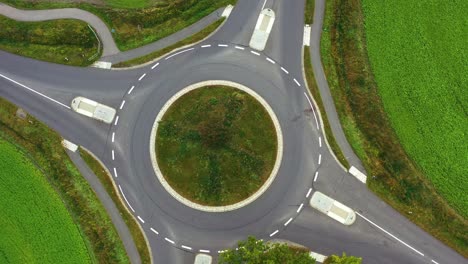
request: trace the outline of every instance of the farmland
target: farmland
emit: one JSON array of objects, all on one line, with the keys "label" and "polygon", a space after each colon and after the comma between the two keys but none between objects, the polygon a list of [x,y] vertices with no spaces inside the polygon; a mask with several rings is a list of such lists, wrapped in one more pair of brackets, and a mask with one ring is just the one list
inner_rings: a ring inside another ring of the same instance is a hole
[{"label": "farmland", "polygon": [[74,223],[65,206],[58,195],[46,180],[42,172],[38,170],[25,154],[20,151],[16,146],[0,138],[0,186],[1,197],[0,204],[1,215],[0,220],[0,263],[64,263],[64,259],[69,263],[90,263],[91,261],[86,244],[80,234],[79,229]]},{"label": "farmland", "polygon": [[466,165],[468,161],[468,92],[468,50],[466,43],[468,36],[467,24],[468,20],[464,11],[468,10],[468,1],[456,0],[447,5],[435,0],[413,1],[375,1],[363,0],[363,7],[369,59],[384,107],[392,126],[405,150],[431,181],[439,193],[458,211],[465,217],[468,217],[468,183],[467,179],[468,173]]}]

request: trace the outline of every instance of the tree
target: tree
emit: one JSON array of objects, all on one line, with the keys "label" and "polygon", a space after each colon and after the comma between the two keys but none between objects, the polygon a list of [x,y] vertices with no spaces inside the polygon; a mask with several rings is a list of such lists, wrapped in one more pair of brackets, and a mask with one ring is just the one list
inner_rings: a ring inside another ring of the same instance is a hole
[{"label": "tree", "polygon": [[284,243],[265,243],[261,240],[258,240],[251,236],[246,240],[238,242],[238,249],[227,250],[220,255],[219,264],[242,264],[246,263],[253,264],[275,264],[279,263],[286,264],[314,264],[315,260],[311,258],[308,251],[299,250],[291,247]]},{"label": "tree", "polygon": [[344,252],[343,255],[341,257],[336,255],[332,255],[325,260],[324,264],[361,264],[362,262],[362,258],[360,258],[352,256],[346,256],[346,254]]}]

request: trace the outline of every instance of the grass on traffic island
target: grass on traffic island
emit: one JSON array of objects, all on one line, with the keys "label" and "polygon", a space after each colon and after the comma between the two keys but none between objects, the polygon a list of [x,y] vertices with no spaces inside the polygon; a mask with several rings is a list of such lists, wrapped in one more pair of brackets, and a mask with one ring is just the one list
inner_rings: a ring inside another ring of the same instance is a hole
[{"label": "grass on traffic island", "polygon": [[[326,2],[326,12],[321,42],[321,51],[324,68],[343,128],[351,145],[363,163],[369,175],[368,182],[369,187],[384,200],[429,233],[455,249],[464,256],[468,257],[468,224],[465,218],[448,205],[428,177],[407,153],[397,135],[382,102],[389,98],[381,98],[379,92],[383,89],[401,89],[400,84],[382,88],[377,86],[368,58],[362,1],[358,0],[331,0]],[[414,105],[420,97],[412,97],[406,102],[407,107]],[[399,81],[403,78],[413,78],[414,74],[407,75],[401,74],[395,80]],[[413,85],[408,90],[427,89],[429,87]],[[377,70],[377,74],[396,70],[391,68]],[[424,43],[416,44],[417,49],[428,49]],[[429,114],[431,109],[412,110],[414,111]],[[427,22],[427,13],[417,13]],[[402,28],[406,28],[405,23],[397,23]],[[408,40],[408,38],[393,38],[393,40]],[[426,145],[428,141],[418,140],[421,144]],[[397,112],[407,111],[401,107]],[[414,41],[419,41],[419,38],[409,38]],[[406,59],[405,64],[414,62]],[[426,121],[414,119],[413,121],[422,122]],[[454,153],[459,156],[467,153]],[[399,49],[397,54],[404,54]],[[437,85],[436,90],[443,89]],[[430,76],[425,73],[419,76]],[[402,21],[408,17],[403,15]],[[460,202],[464,198],[462,192]],[[399,57],[391,60],[401,60]],[[433,53],[422,52],[426,55]],[[416,53],[416,49],[409,52]],[[392,28],[396,33],[397,28]],[[435,10],[439,10],[436,5]],[[383,19],[377,15],[378,19]]]},{"label": "grass on traffic island", "polygon": [[234,88],[223,86],[210,86],[194,90],[182,96],[169,107],[159,124],[156,137],[156,155],[158,164],[164,177],[175,191],[184,197],[199,204],[211,206],[221,206],[233,204],[247,198],[257,191],[269,177],[276,161],[277,149],[277,136],[273,122],[265,108],[254,98],[245,92]]},{"label": "grass on traffic island", "polygon": [[98,50],[98,40],[86,23],[78,20],[64,19],[40,22],[21,22],[0,16],[0,49],[19,55],[50,62],[78,66],[87,66],[99,59],[103,49]]},{"label": "grass on traffic island", "polygon": [[118,63],[111,66],[114,68],[118,68],[129,67],[139,65],[151,61],[171,52],[176,49],[181,47],[195,43],[200,41],[207,37],[219,27],[226,18],[221,18],[214,22],[202,30],[174,44],[141,57],[126,61]]},{"label": "grass on traffic island", "polygon": [[84,149],[80,147],[79,153],[82,158],[88,166],[98,178],[118,209],[121,216],[129,229],[136,246],[141,259],[141,263],[151,263],[151,259],[149,250],[147,245],[146,240],[136,220],[128,211],[122,203],[122,199],[119,199],[118,194],[112,182],[111,177],[106,169],[90,154]]},{"label": "grass on traffic island", "polygon": [[[42,186],[35,186],[44,189],[53,188],[58,198],[50,197],[49,204],[39,202],[39,196],[23,202],[28,203],[35,203],[38,208],[43,207],[45,213],[48,206],[60,206],[52,203],[61,203],[67,210],[81,237],[85,242],[92,263],[129,263],[128,257],[121,241],[106,211],[87,182],[78,171],[65,152],[59,135],[45,125],[30,116],[23,119],[16,117],[17,107],[5,100],[0,98],[0,133],[1,137],[17,147],[36,167],[34,174],[17,180],[17,184],[28,180],[28,177],[44,177],[40,179],[30,179],[50,187]],[[21,254],[31,249],[31,245],[36,243],[34,247],[39,250],[38,243],[49,246],[57,243],[57,236],[32,236],[33,241],[26,238],[24,232],[30,228],[25,225],[34,224],[31,219],[27,220],[21,218],[40,217],[32,211],[23,216],[18,209],[18,215],[11,216],[23,221],[23,228],[18,221],[16,233],[9,233],[10,239],[17,241],[16,245],[21,247]],[[38,260],[33,262],[46,263],[61,262],[65,261],[78,263],[82,262],[86,263],[86,258],[72,260],[67,258],[72,252],[53,251],[59,261]],[[62,230],[66,226],[70,227],[70,222],[54,223],[51,215],[39,221],[49,221],[50,225],[46,228]],[[21,168],[25,166],[32,169],[28,162],[23,160],[21,164],[8,170],[21,170],[7,176],[22,175],[29,172]],[[71,233],[63,233],[68,236],[76,241],[76,237]],[[6,246],[1,245],[5,240],[0,239],[0,247],[5,250]],[[22,198],[27,198],[29,194],[22,194]],[[37,224],[34,228],[39,228],[43,224]],[[20,263],[31,262],[26,259]],[[0,233],[5,230],[3,224]],[[78,242],[74,247],[81,247]],[[2,262],[2,254],[0,254],[0,262]],[[1,239],[6,237],[0,234]],[[16,199],[22,199],[18,195]],[[40,231],[47,232],[47,229]],[[43,250],[39,254],[44,254]]]}]

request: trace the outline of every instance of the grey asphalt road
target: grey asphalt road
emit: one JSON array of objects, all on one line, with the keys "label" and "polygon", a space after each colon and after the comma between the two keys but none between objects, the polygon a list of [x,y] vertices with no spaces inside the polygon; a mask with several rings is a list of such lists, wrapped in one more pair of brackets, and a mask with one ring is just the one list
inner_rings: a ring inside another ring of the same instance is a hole
[{"label": "grey asphalt road", "polygon": [[41,21],[59,19],[68,19],[70,18],[84,21],[91,25],[99,36],[103,46],[103,52],[102,56],[106,56],[120,53],[109,30],[105,23],[100,18],[89,12],[80,9],[74,8],[53,9],[47,10],[23,10],[12,7],[3,3],[0,3],[0,14],[19,21]]},{"label": "grey asphalt road", "polygon": [[[74,113],[67,108],[14,83],[0,76],[0,95],[24,108],[68,139],[89,149],[99,157],[114,175],[114,180],[119,187],[128,207],[138,219],[149,240],[155,263],[192,263],[196,253],[207,250],[216,257],[219,250],[234,247],[237,241],[251,234],[263,239],[280,238],[301,243],[322,254],[340,254],[343,250],[348,254],[362,256],[365,263],[429,263],[433,260],[439,263],[467,263],[464,258],[424,232],[377,198],[362,184],[339,167],[324,144],[322,131],[317,127],[313,112],[306,97],[301,67],[304,0],[291,2],[267,0],[266,5],[276,10],[277,21],[265,51],[256,55],[247,45],[258,15],[264,1],[239,0],[230,17],[219,31],[203,43],[167,56],[153,65],[129,71],[110,71],[69,67],[40,62],[0,52],[0,73],[66,105],[77,95],[82,95],[115,107],[119,118],[117,123],[106,125]],[[234,81],[252,88],[268,102],[279,119],[284,139],[284,152],[278,176],[268,190],[252,204],[237,210],[223,213],[206,213],[189,208],[174,200],[160,185],[153,171],[149,155],[150,130],[158,112],[168,99],[187,85],[210,79],[218,79]],[[353,226],[345,227],[307,206],[309,188],[326,193],[354,209],[361,215]]]}]

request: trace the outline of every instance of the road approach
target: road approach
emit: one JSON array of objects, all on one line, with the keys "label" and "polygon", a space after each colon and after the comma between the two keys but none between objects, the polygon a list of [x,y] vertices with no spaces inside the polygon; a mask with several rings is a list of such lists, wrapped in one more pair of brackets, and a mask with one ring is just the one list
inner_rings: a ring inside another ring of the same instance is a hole
[{"label": "road approach", "polygon": [[[381,201],[360,182],[342,170],[332,157],[324,142],[319,116],[307,93],[302,73],[302,46],[304,1],[265,1],[239,0],[225,25],[215,34],[204,42],[168,55],[157,62],[144,68],[122,71],[109,71],[91,68],[76,68],[34,61],[6,53],[0,53],[0,95],[22,107],[59,132],[63,137],[87,148],[100,158],[113,174],[113,178],[127,206],[137,218],[148,238],[155,263],[192,263],[197,252],[205,252],[214,256],[224,249],[235,247],[236,241],[252,235],[265,239],[279,238],[301,243],[324,255],[345,253],[362,257],[366,263],[466,263],[465,259],[417,227]],[[240,209],[224,213],[207,213],[189,208],[178,202],[163,189],[154,174],[149,154],[150,133],[155,117],[167,100],[184,87],[204,80],[226,80],[240,83],[251,88],[265,99],[275,112],[280,122],[284,140],[283,160],[277,177],[269,189],[253,203]],[[308,207],[308,199],[316,189],[355,209],[360,217],[352,226],[346,227]],[[75,96],[84,96],[117,109],[118,118],[112,125],[106,125],[76,114],[69,109],[69,104]],[[247,46],[259,13],[264,5],[275,10],[276,20],[265,50],[258,53]],[[316,12],[323,12],[323,1],[316,1]]]}]

